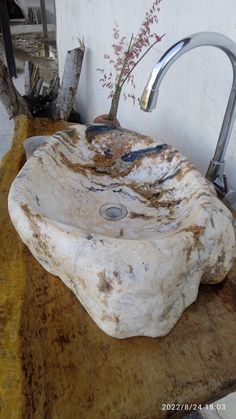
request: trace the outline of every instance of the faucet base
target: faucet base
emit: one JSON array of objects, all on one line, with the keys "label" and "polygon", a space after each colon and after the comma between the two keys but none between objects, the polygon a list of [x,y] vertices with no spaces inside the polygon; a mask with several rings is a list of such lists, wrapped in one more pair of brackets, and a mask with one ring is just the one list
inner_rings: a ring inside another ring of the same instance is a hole
[{"label": "faucet base", "polygon": [[236,192],[228,188],[227,178],[225,174],[224,173],[224,168],[225,162],[220,162],[212,160],[208,168],[206,175],[206,177],[214,186],[218,196],[223,202],[230,210],[236,211]]},{"label": "faucet base", "polygon": [[224,160],[223,162],[215,161],[213,158],[210,163],[206,174],[206,178],[211,182],[212,182],[218,194],[222,197],[223,197],[227,194],[228,190],[227,179],[225,174],[224,173],[224,168],[225,164]]},{"label": "faucet base", "polygon": [[210,163],[206,174],[206,178],[212,182],[213,182],[218,178],[220,178],[222,181],[223,179],[224,173],[225,161],[220,162],[213,159],[212,159]]}]

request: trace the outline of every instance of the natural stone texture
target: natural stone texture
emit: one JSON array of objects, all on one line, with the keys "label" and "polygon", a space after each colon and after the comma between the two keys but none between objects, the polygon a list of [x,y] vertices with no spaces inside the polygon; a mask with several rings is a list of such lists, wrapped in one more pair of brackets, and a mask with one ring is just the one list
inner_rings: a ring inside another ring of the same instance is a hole
[{"label": "natural stone texture", "polygon": [[[9,210],[13,223],[22,239],[46,270],[60,277],[75,294],[99,327],[112,336],[122,338],[136,335],[163,336],[171,330],[185,309],[196,299],[200,282],[217,283],[224,278],[232,266],[235,256],[235,236],[232,216],[229,210],[218,200],[212,187],[194,167],[192,163],[167,144],[160,144],[151,138],[125,130],[106,128],[102,126],[89,126],[78,125],[53,136],[31,156],[12,184],[9,196]],[[126,218],[115,221],[109,221],[100,215],[100,209],[104,204],[123,205],[128,211]]]},{"label": "natural stone texture", "polygon": [[[178,411],[163,410],[163,404],[179,402],[184,405],[211,403],[236,390],[236,350],[235,346],[236,324],[236,262],[224,281],[215,285],[200,285],[198,299],[188,307],[170,333],[162,338],[135,337],[130,339],[115,339],[102,332],[96,325],[73,294],[59,278],[47,272],[32,255],[17,234],[10,220],[7,208],[7,198],[10,185],[24,163],[23,139],[35,135],[49,135],[66,126],[65,122],[56,123],[45,119],[29,119],[21,116],[17,121],[13,144],[1,167],[0,186],[0,369],[0,418],[9,418],[9,405],[13,418],[49,417],[61,419],[78,419],[163,418],[188,414],[185,408]],[[230,415],[230,406],[226,400],[226,410]]]}]

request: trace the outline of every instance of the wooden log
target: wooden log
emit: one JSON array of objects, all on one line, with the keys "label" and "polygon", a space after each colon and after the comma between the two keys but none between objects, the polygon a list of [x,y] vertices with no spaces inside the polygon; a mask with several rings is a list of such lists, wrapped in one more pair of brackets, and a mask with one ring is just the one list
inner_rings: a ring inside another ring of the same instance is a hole
[{"label": "wooden log", "polygon": [[54,79],[52,79],[49,85],[47,93],[48,96],[55,96],[55,98],[58,94],[59,84],[60,83],[59,76],[55,76]]},{"label": "wooden log", "polygon": [[28,96],[30,95],[31,91],[31,77],[33,66],[32,62],[31,61],[27,61],[25,62],[24,73],[24,83],[25,95]]},{"label": "wooden log", "polygon": [[43,83],[43,78],[41,77],[40,76],[35,87],[35,95],[36,97],[40,95],[41,90]]},{"label": "wooden log", "polygon": [[24,114],[30,116],[32,115],[29,110],[26,102],[22,96],[19,93],[15,87],[6,66],[4,64],[0,58],[0,98],[10,118],[20,114]]},{"label": "wooden log", "polygon": [[31,95],[36,95],[37,86],[38,82],[40,79],[40,75],[39,68],[33,64],[33,69],[31,77]]},{"label": "wooden log", "polygon": [[55,102],[55,108],[53,112],[53,119],[56,120],[60,119],[67,120],[72,110],[78,85],[81,72],[84,54],[85,49],[83,44],[81,47],[72,50],[67,52],[63,76],[57,99]]}]

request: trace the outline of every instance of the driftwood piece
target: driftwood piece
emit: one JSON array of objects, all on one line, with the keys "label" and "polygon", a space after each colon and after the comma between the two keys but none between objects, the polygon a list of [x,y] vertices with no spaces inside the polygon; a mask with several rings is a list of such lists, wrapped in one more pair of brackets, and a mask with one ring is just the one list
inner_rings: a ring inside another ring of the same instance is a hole
[{"label": "driftwood piece", "polygon": [[28,60],[25,64],[25,74],[24,72],[25,80],[25,96],[27,96],[36,95],[40,93],[39,86],[42,86],[43,80],[40,76],[40,72],[38,67],[32,62]]},{"label": "driftwood piece", "polygon": [[58,93],[59,88],[60,84],[59,76],[58,75],[54,77],[51,81],[48,88],[47,95],[57,95]]},{"label": "driftwood piece", "polygon": [[24,73],[24,83],[25,95],[28,96],[30,95],[31,91],[31,81],[32,67],[33,65],[31,61],[27,61],[25,62]]},{"label": "driftwood piece", "polygon": [[31,77],[31,94],[35,95],[36,91],[36,87],[39,79],[40,79],[40,74],[39,69],[38,67],[34,65],[33,67],[33,71]]},{"label": "driftwood piece", "polygon": [[60,119],[67,120],[72,110],[73,105],[78,85],[81,72],[84,54],[85,49],[83,45],[80,47],[75,49],[67,52],[63,76],[57,99],[55,103],[55,108],[53,114],[53,119],[56,120]]},{"label": "driftwood piece", "polygon": [[14,85],[11,77],[6,66],[4,64],[0,58],[0,98],[8,114],[11,118],[19,114],[24,114],[30,116],[31,114],[29,110],[26,102],[17,90]]},{"label": "driftwood piece", "polygon": [[35,96],[41,95],[40,94],[43,83],[43,78],[41,77],[40,76],[36,84],[35,89]]}]

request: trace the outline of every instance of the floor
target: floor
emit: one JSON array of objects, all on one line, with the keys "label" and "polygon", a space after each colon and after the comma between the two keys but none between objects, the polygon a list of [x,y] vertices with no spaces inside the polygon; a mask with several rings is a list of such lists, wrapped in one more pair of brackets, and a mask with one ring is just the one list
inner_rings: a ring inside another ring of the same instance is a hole
[{"label": "floor", "polygon": [[[53,40],[53,30],[55,29],[53,25],[49,25],[50,37],[50,42],[46,43],[42,40],[41,33],[41,25],[23,25],[21,23],[18,25],[14,25],[12,28],[14,46],[15,52],[18,78],[13,81],[20,93],[24,93],[24,62],[30,59],[38,64],[45,80],[48,81],[57,73],[57,57],[55,43]],[[185,418],[200,419],[198,418],[209,419],[236,419],[236,393],[231,393],[230,395],[199,411],[194,412],[188,415],[182,416]],[[1,102],[0,103],[0,157],[1,159],[10,147],[14,125],[12,120],[10,120]],[[0,54],[4,55],[1,36],[0,38]]]}]

